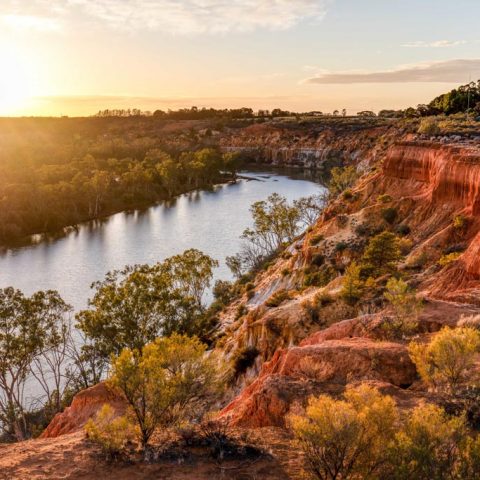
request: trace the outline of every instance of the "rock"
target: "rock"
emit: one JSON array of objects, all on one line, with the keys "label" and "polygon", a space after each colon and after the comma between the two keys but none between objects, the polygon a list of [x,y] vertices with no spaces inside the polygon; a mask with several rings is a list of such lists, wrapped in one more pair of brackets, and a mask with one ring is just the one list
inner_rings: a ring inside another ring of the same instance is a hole
[{"label": "rock", "polygon": [[42,434],[40,438],[53,438],[82,429],[88,420],[94,416],[101,408],[106,403],[112,406],[114,410],[119,416],[125,413],[126,407],[126,402],[119,394],[111,389],[103,382],[78,393],[74,398],[71,405],[62,412],[56,415]]}]

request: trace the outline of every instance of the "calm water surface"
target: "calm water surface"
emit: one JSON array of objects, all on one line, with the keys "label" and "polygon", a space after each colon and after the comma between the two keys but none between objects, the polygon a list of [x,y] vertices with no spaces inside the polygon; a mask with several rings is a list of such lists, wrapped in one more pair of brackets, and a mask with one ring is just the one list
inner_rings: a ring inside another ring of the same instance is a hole
[{"label": "calm water surface", "polygon": [[102,279],[108,271],[133,264],[154,263],[190,248],[197,248],[221,262],[215,273],[215,278],[230,279],[231,275],[225,264],[225,257],[236,253],[240,246],[240,235],[251,223],[249,208],[253,202],[264,199],[273,192],[277,192],[292,200],[320,192],[324,187],[300,174],[292,176],[276,172],[246,172],[256,180],[242,180],[235,184],[217,186],[211,191],[201,191],[183,195],[170,203],[157,205],[142,211],[115,214],[105,220],[81,224],[78,229],[57,240],[46,240],[38,244],[9,250],[0,254],[0,287],[13,286],[31,295],[36,290],[53,289],[58,290],[64,299],[78,310],[85,307],[92,292],[90,286],[92,282]]}]

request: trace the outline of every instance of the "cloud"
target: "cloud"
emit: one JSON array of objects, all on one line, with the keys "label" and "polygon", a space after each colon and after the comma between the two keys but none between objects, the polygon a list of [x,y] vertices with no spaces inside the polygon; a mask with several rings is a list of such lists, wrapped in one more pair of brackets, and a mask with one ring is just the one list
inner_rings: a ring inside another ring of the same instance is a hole
[{"label": "cloud", "polygon": [[466,44],[467,42],[464,40],[451,41],[447,40],[440,40],[431,42],[420,41],[412,42],[400,45],[403,47],[410,48],[441,48],[452,47]]},{"label": "cloud", "polygon": [[0,7],[0,15],[41,16],[55,15],[55,18],[65,20],[79,14],[96,19],[106,26],[130,30],[146,29],[178,34],[245,32],[261,29],[282,30],[290,28],[304,20],[316,21],[324,17],[327,7],[333,0],[47,0],[31,0],[27,3],[16,0],[2,0]]},{"label": "cloud", "polygon": [[384,83],[422,82],[431,83],[437,82],[452,83],[460,83],[468,81],[469,75],[473,78],[480,77],[480,59],[456,59],[452,60],[420,63],[412,65],[401,66],[391,70],[371,72],[345,71],[347,72],[319,72],[316,76],[305,79],[302,83],[315,84],[351,84]]}]

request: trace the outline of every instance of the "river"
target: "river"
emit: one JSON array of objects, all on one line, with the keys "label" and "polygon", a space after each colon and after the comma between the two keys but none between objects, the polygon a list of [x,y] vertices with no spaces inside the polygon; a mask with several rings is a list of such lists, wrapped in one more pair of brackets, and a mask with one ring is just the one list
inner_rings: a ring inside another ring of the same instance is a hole
[{"label": "river", "polygon": [[301,197],[320,193],[323,187],[306,174],[299,172],[291,174],[280,171],[242,172],[252,180],[243,179],[234,184],[219,185],[210,191],[197,191],[182,195],[170,202],[156,205],[144,210],[118,213],[100,221],[93,221],[78,225],[78,228],[58,238],[44,239],[40,242],[4,251],[0,255],[0,287],[12,286],[29,295],[38,290],[54,289],[59,291],[64,300],[78,310],[85,307],[92,293],[90,286],[92,282],[103,279],[108,271],[122,268],[127,265],[157,262],[191,248],[197,248],[220,262],[220,266],[215,272],[215,278],[231,279],[231,274],[225,264],[225,257],[236,253],[239,249],[241,241],[239,237],[245,228],[251,225],[250,206],[253,202],[264,199],[273,192],[283,195],[290,201]]}]

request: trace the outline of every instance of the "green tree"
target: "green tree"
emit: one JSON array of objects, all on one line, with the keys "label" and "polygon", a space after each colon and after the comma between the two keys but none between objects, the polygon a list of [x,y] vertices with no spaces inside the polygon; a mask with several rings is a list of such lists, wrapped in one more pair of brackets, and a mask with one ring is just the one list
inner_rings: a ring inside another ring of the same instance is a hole
[{"label": "green tree", "polygon": [[416,298],[416,292],[409,288],[408,284],[400,279],[390,278],[387,283],[384,298],[388,301],[392,308],[393,312],[393,318],[387,319],[384,328],[388,331],[389,335],[395,338],[401,338],[405,335],[409,335],[413,333],[417,327],[417,321],[418,315],[421,309],[421,301]]},{"label": "green tree", "polygon": [[345,396],[345,400],[335,400],[325,395],[315,398],[311,398],[304,416],[292,415],[290,419],[296,439],[305,456],[306,468],[311,477],[322,480],[379,478],[375,476],[380,473],[388,454],[387,446],[394,440],[398,415],[395,403],[391,397],[383,396],[375,389],[365,385],[355,387],[348,387]]},{"label": "green tree", "polygon": [[409,353],[422,379],[432,387],[438,390],[445,390],[450,394],[455,394],[459,387],[472,378],[472,371],[476,356],[480,348],[480,334],[476,329],[465,327],[453,329],[446,327],[435,335],[432,341],[427,344],[412,342],[409,346]]},{"label": "green tree", "polygon": [[58,326],[63,324],[64,317],[71,309],[55,291],[39,291],[28,297],[18,290],[9,287],[0,290],[0,421],[7,433],[17,440],[24,440],[29,434],[26,416],[28,408],[24,394],[25,386],[31,375],[33,362],[40,358],[45,351],[55,348],[63,338]]},{"label": "green tree", "polygon": [[390,478],[394,480],[434,480],[466,479],[457,475],[462,463],[462,455],[467,437],[466,425],[464,416],[452,417],[446,414],[444,410],[437,406],[429,404],[425,404],[415,408],[409,415],[403,428],[397,433],[394,445],[391,450],[391,470],[385,478]]},{"label": "green tree", "polygon": [[392,232],[384,231],[371,239],[364,253],[362,260],[362,265],[367,272],[374,277],[378,277],[384,274],[395,272],[397,262],[402,258],[398,239]]},{"label": "green tree", "polygon": [[161,335],[168,335],[174,332],[181,333],[203,335],[207,333],[203,331],[205,307],[202,302],[203,293],[210,285],[217,262],[197,250],[192,249],[151,266],[142,265],[108,273],[104,281],[95,283],[96,292],[89,302],[89,309],[77,313],[78,326],[94,344],[97,351],[102,353],[103,357],[108,359],[112,353],[118,355],[125,348],[140,351],[145,345]]},{"label": "green tree", "polygon": [[347,166],[345,167],[334,167],[331,171],[331,179],[329,185],[329,189],[331,196],[336,196],[340,194],[355,183],[359,176],[355,167],[353,166]]},{"label": "green tree", "polygon": [[171,427],[181,420],[198,420],[218,394],[221,388],[221,363],[212,355],[206,355],[206,346],[197,339],[175,334],[170,337],[160,338],[144,347],[142,351],[126,349],[113,361],[110,383],[121,390],[133,412],[140,431],[141,443],[145,449],[151,436],[159,426],[166,428]]},{"label": "green tree", "polygon": [[363,293],[364,287],[364,283],[361,277],[361,267],[357,263],[353,261],[347,268],[345,274],[342,287],[341,294],[342,297],[347,303],[352,305],[358,302],[361,298]]}]

